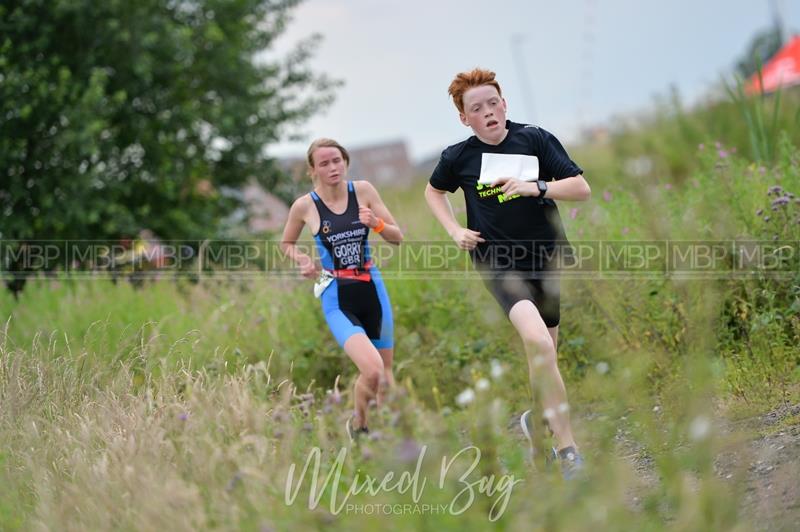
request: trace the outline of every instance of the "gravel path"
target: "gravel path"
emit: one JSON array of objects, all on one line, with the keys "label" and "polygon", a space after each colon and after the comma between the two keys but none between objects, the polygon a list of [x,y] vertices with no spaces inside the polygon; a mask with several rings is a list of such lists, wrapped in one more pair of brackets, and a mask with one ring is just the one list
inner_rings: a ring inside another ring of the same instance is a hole
[{"label": "gravel path", "polygon": [[[779,531],[800,531],[800,404],[783,406],[764,415],[737,422],[719,421],[718,427],[724,440],[729,442],[715,460],[715,472],[722,479],[728,482],[741,484],[741,511],[743,519],[747,520],[756,530]],[[625,427],[619,427],[616,438],[618,453],[631,464],[639,480],[638,485],[629,490],[630,507],[635,510],[642,506],[638,494],[657,485],[659,477],[655,470],[653,460]],[[521,436],[517,416],[509,422],[509,429]]]}]

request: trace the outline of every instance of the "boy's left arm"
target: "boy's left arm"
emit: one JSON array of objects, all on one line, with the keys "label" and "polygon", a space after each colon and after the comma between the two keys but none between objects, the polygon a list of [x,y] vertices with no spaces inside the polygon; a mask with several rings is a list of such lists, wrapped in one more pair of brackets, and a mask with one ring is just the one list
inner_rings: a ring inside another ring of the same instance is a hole
[{"label": "boy's left arm", "polygon": [[[581,173],[574,176],[564,178],[547,182],[547,190],[544,197],[555,200],[580,201],[584,201],[590,198],[591,193],[591,189]],[[536,181],[523,181],[513,178],[502,178],[494,182],[494,185],[502,185],[502,191],[504,195],[509,196],[516,195],[538,197],[540,194],[539,188]]]},{"label": "boy's left arm", "polygon": [[[548,188],[545,197],[555,200],[580,201],[584,201],[589,199],[591,194],[591,190],[589,185],[584,178],[582,173],[574,176],[547,182]],[[535,194],[538,196],[538,186]],[[536,186],[535,181],[532,185]]]},{"label": "boy's left arm", "polygon": [[[578,201],[588,200],[592,191],[583,176],[583,170],[571,159],[561,143],[553,134],[538,127],[533,138],[536,153],[540,160],[540,177],[544,175],[547,186],[547,190],[543,197],[555,200]],[[535,188],[534,197],[539,197],[538,183],[534,182],[530,184]]]}]

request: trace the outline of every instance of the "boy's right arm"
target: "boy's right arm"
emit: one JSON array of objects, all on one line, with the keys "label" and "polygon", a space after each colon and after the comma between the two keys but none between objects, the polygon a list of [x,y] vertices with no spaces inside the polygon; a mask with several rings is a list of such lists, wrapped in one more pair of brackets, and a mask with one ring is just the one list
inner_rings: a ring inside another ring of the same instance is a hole
[{"label": "boy's right arm", "polygon": [[425,192],[425,198],[434,215],[461,249],[465,249],[469,250],[474,249],[477,244],[485,240],[480,237],[480,233],[461,226],[456,219],[451,205],[446,195],[448,192],[437,189],[428,182]]}]

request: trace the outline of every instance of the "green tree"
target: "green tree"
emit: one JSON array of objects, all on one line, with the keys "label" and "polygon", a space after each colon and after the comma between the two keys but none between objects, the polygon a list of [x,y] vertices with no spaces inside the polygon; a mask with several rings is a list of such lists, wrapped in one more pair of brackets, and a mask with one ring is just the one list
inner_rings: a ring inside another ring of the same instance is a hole
[{"label": "green tree", "polygon": [[237,196],[225,194],[226,187],[235,189],[253,177],[269,190],[281,178],[279,168],[265,155],[265,146],[275,142],[331,100],[337,82],[311,71],[307,64],[319,36],[310,36],[284,58],[256,61],[256,54],[269,49],[285,28],[299,0],[5,0],[0,6],[0,239],[22,241],[42,239],[110,239],[133,235],[147,227],[163,238],[198,238],[212,235],[220,220],[239,206]]}]

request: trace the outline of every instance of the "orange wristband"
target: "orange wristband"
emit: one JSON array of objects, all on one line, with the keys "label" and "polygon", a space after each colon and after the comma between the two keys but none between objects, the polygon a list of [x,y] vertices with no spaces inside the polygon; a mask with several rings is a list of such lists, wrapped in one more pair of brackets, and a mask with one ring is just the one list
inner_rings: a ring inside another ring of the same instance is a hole
[{"label": "orange wristband", "polygon": [[385,223],[383,219],[382,218],[378,218],[378,224],[373,228],[374,232],[378,233],[382,232],[385,228]]}]

